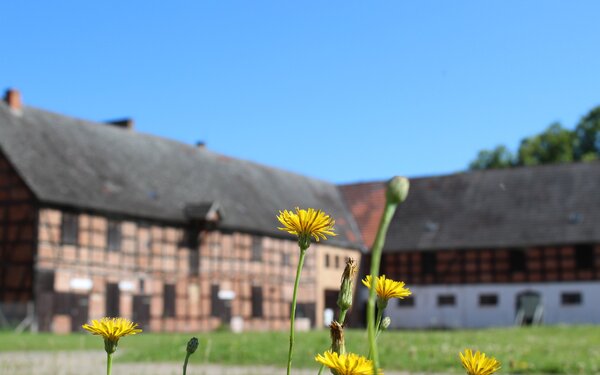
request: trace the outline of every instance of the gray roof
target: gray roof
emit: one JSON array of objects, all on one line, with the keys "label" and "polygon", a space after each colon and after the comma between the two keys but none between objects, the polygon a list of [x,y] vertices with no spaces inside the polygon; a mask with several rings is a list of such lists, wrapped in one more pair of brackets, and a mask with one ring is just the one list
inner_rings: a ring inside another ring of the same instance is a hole
[{"label": "gray roof", "polygon": [[600,242],[600,162],[565,164],[470,172],[437,177],[411,179],[410,193],[407,200],[397,211],[389,230],[385,247],[387,251],[509,247],[535,245],[549,245]]},{"label": "gray roof", "polygon": [[328,244],[361,247],[360,233],[336,186],[330,183],[249,162],[228,157],[204,149],[110,125],[81,120],[25,106],[20,115],[13,112],[4,102],[0,102],[0,149],[10,161],[35,195],[41,202],[173,222],[186,222],[185,206],[218,203],[223,213],[220,228],[287,236],[277,229],[276,213],[283,209],[292,209],[296,206],[320,208],[335,217],[338,236]]}]

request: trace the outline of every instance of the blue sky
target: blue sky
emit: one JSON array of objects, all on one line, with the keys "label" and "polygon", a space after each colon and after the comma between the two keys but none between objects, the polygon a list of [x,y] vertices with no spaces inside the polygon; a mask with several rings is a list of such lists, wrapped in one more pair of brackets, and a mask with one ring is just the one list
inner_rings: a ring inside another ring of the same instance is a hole
[{"label": "blue sky", "polygon": [[190,144],[202,139],[213,151],[339,183],[386,179],[396,174],[415,176],[451,173],[464,170],[480,149],[505,144],[514,150],[524,136],[535,134],[557,120],[570,129],[600,100],[600,30],[597,26],[600,2],[596,1],[275,1],[223,1],[92,1],[3,2],[0,6],[2,49],[0,56],[0,89],[15,87],[21,90],[26,104],[78,117],[99,121],[125,117],[135,118],[137,131],[163,136]]}]

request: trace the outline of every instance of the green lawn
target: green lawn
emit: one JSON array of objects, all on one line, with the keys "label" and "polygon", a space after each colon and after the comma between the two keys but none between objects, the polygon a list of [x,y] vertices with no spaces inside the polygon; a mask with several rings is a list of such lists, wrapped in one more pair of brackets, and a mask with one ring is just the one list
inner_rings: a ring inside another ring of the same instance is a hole
[{"label": "green lawn", "polygon": [[[597,374],[600,370],[600,326],[559,326],[555,327],[514,328],[450,331],[386,331],[380,338],[381,359],[384,370],[405,370],[419,372],[462,372],[457,353],[467,347],[481,350],[501,360],[504,373],[516,373]],[[267,364],[285,367],[288,341],[286,332],[273,332],[238,334],[217,332],[197,335],[200,340],[200,347],[191,359],[192,363],[208,362],[230,364]],[[185,344],[191,335],[179,334],[142,334],[121,339],[118,355],[118,361],[181,361],[185,351]],[[103,344],[100,338],[85,334],[62,335],[44,334],[17,334],[2,332],[0,336],[0,351],[29,350],[103,350]],[[297,333],[294,365],[298,367],[317,367],[313,359],[316,353],[328,347],[328,333],[324,331]],[[366,336],[364,331],[350,331],[346,332],[347,350],[365,354]]]}]

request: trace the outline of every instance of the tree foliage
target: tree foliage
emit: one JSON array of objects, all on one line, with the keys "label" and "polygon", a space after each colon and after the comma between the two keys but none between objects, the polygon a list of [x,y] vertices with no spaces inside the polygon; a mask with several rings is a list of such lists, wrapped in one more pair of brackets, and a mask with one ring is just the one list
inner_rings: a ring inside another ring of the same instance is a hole
[{"label": "tree foliage", "polygon": [[521,142],[515,155],[505,146],[500,145],[491,150],[481,150],[468,167],[472,170],[506,168],[518,166],[527,166],[578,161],[588,161],[600,159],[600,105],[590,111],[586,116],[581,119],[573,131],[566,129],[559,123],[552,124],[545,130],[539,134],[524,138]]},{"label": "tree foliage", "polygon": [[514,158],[511,152],[503,145],[498,145],[495,149],[491,150],[483,150],[479,151],[477,158],[472,162],[470,164],[469,168],[472,170],[491,169],[508,168],[513,166],[513,162]]},{"label": "tree foliage", "polygon": [[522,166],[527,166],[566,162],[572,162],[574,159],[574,132],[564,129],[559,123],[554,123],[548,127],[545,131],[537,135],[523,139],[519,148],[518,153],[517,165]]},{"label": "tree foliage", "polygon": [[586,161],[598,159],[600,155],[600,105],[591,111],[580,121],[575,130],[576,141],[575,148],[575,159],[578,160]]}]

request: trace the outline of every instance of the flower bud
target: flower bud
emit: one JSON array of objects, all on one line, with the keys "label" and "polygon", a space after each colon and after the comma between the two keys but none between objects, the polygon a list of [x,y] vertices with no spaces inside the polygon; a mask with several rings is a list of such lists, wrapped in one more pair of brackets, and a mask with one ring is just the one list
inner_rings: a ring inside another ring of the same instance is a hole
[{"label": "flower bud", "polygon": [[193,354],[197,349],[199,345],[199,342],[197,338],[195,337],[193,337],[188,341],[186,350],[188,354]]},{"label": "flower bud", "polygon": [[341,311],[347,310],[352,306],[353,298],[353,283],[354,277],[357,271],[357,267],[354,258],[347,258],[346,265],[341,279],[341,283],[340,290],[338,295],[337,304]]},{"label": "flower bud", "polygon": [[406,200],[409,190],[409,180],[404,177],[396,176],[390,180],[387,185],[386,195],[386,199],[388,203],[396,203],[396,204],[404,202]]},{"label": "flower bud", "polygon": [[391,318],[389,317],[384,317],[380,324],[381,330],[385,330],[390,326],[391,322]]},{"label": "flower bud", "polygon": [[330,334],[332,343],[331,348],[332,352],[337,353],[340,355],[345,354],[345,345],[343,327],[339,322],[333,321],[330,325]]}]

